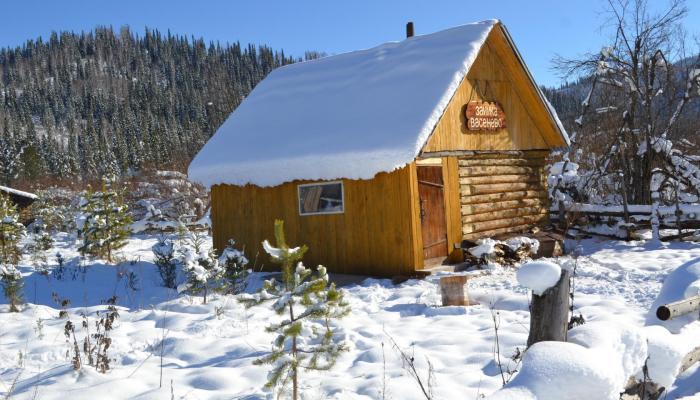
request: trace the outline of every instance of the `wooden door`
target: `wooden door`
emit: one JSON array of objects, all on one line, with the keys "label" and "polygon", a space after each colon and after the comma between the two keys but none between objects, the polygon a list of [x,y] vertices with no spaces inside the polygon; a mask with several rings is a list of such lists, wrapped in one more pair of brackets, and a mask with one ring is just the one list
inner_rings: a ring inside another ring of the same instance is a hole
[{"label": "wooden door", "polygon": [[417,166],[417,173],[420,203],[420,209],[423,245],[424,260],[439,257],[446,257],[448,253],[447,233],[447,229],[444,200],[444,186],[442,176],[442,166]]}]

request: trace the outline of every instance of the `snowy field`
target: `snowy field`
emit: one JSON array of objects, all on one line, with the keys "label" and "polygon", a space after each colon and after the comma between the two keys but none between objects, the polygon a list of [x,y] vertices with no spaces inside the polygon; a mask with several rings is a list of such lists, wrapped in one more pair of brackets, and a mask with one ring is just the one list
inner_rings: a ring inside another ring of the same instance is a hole
[{"label": "snowy field", "polygon": [[[94,262],[79,266],[74,237],[60,234],[50,255],[60,251],[68,263],[62,278],[37,274],[26,264],[21,269],[25,279],[25,305],[20,313],[9,313],[6,300],[0,306],[0,392],[13,399],[262,399],[269,395],[263,389],[269,367],[253,365],[253,360],[268,353],[273,336],[263,328],[277,316],[265,305],[246,309],[230,296],[213,295],[205,306],[201,298],[182,295],[161,287],[150,249],[156,242],[156,236],[135,236],[121,252],[124,261],[117,266]],[[330,372],[301,372],[303,399],[424,399],[416,381],[407,374],[393,343],[415,358],[419,375],[428,382],[428,361],[433,368],[433,399],[477,399],[490,396],[503,385],[495,347],[494,316],[499,324],[500,357],[506,380],[517,364],[509,358],[525,345],[529,328],[528,291],[517,284],[514,268],[497,268],[469,280],[469,295],[481,304],[468,307],[440,307],[439,275],[394,285],[388,280],[366,279],[362,283],[343,287],[353,312],[341,322],[343,335],[350,347]],[[574,305],[576,314],[582,313],[588,327],[603,322],[628,324],[643,331],[649,312],[669,271],[700,258],[700,245],[684,243],[657,245],[641,242],[618,242],[589,239],[581,243],[582,254],[577,261]],[[67,311],[79,341],[83,338],[82,313],[88,316],[92,328],[105,299],[117,295],[119,316],[112,331],[111,368],[105,375],[86,365],[77,373],[70,363],[71,345],[63,334],[67,318],[58,318],[62,307],[51,297],[70,300]],[[700,369],[697,365],[684,373],[669,389],[666,399],[678,399],[700,392]],[[672,328],[680,339],[700,345],[700,322],[696,321]],[[249,291],[259,288],[264,274],[255,272]]]}]

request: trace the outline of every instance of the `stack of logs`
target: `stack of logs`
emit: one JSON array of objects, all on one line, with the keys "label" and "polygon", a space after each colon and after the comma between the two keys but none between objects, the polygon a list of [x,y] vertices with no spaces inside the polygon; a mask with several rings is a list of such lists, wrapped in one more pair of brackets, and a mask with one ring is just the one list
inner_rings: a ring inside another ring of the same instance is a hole
[{"label": "stack of logs", "polygon": [[547,200],[545,163],[549,151],[532,150],[488,153],[477,153],[467,156],[461,156],[459,160],[459,171],[461,196],[461,209],[464,239],[473,239],[511,232],[519,232],[547,218]]}]

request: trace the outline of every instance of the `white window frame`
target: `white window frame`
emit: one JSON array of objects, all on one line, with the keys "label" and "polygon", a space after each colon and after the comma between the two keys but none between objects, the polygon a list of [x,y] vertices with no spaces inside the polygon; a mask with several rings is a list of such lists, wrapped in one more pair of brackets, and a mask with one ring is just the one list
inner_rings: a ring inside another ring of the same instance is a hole
[{"label": "white window frame", "polygon": [[[297,193],[298,211],[300,216],[326,215],[335,214],[343,214],[345,211],[344,184],[343,181],[332,181],[328,182],[319,182],[315,183],[299,184],[297,187]],[[341,190],[341,200],[342,210],[338,211],[332,211],[310,212],[302,212],[301,193],[301,189],[305,187],[318,186],[334,185],[336,184],[340,184]]]}]

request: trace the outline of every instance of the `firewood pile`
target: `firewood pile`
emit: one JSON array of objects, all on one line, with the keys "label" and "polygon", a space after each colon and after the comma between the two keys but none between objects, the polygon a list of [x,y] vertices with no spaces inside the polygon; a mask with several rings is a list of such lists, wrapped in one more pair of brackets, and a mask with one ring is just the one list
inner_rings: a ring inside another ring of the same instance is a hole
[{"label": "firewood pile", "polygon": [[537,253],[539,246],[539,242],[535,239],[524,237],[515,237],[504,241],[496,240],[488,238],[475,241],[464,240],[461,245],[464,250],[464,261],[470,265],[481,266],[489,264],[496,264],[510,266],[520,263],[525,260],[531,258]]}]

